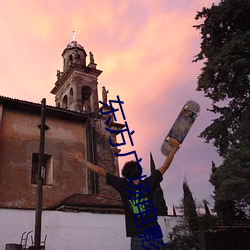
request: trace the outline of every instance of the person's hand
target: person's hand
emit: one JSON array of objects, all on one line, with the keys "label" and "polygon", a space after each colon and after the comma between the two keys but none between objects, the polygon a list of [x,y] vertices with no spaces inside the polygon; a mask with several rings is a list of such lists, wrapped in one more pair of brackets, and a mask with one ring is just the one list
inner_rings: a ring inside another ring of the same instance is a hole
[{"label": "person's hand", "polygon": [[174,138],[170,138],[169,141],[169,143],[172,149],[175,149],[177,151],[180,147],[181,145],[179,141]]},{"label": "person's hand", "polygon": [[74,159],[80,162],[82,162],[84,159],[83,154],[79,151],[75,149],[74,149],[70,151],[70,155],[72,159]]}]

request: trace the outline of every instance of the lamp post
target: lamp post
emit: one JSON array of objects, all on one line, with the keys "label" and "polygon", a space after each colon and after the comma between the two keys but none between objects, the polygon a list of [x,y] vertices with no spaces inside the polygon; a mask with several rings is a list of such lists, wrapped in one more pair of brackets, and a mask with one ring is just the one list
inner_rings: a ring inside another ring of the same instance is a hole
[{"label": "lamp post", "polygon": [[45,177],[44,172],[45,174],[44,167],[44,154],[45,136],[46,124],[45,126],[46,108],[46,100],[44,97],[41,102],[42,106],[41,107],[41,124],[39,128],[40,128],[40,136],[39,157],[38,171],[37,188],[37,201],[36,206],[35,227],[35,231],[34,244],[35,250],[40,250],[41,236],[42,213],[43,197],[43,181]]}]

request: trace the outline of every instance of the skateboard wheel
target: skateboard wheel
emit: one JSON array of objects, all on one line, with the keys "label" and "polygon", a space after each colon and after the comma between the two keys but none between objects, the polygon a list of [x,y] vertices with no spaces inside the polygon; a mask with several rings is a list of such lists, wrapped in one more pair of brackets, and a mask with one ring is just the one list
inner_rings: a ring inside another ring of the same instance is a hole
[{"label": "skateboard wheel", "polygon": [[192,118],[193,117],[195,119],[198,117],[199,113],[200,112],[193,112]]}]

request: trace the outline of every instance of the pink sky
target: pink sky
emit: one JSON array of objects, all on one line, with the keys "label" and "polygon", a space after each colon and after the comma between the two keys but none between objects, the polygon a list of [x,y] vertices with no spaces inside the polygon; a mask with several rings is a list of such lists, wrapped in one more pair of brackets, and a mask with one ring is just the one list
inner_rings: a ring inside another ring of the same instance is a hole
[{"label": "pink sky", "polygon": [[[49,105],[54,105],[54,97],[50,92],[56,80],[56,69],[62,70],[63,62],[61,55],[64,49],[72,40],[72,31],[76,30],[76,39],[85,49],[88,55],[90,50],[94,55],[97,68],[103,71],[99,78],[99,96],[101,100],[101,87],[105,85],[109,92],[108,99],[116,99],[117,94],[124,103],[124,110],[130,130],[136,130],[133,136],[134,148],[128,145],[121,147],[122,153],[135,150],[141,159],[145,174],[149,175],[149,151],[153,154],[156,165],[160,166],[165,159],[160,153],[160,147],[164,137],[170,128],[185,101],[192,99],[200,103],[201,107],[201,113],[163,180],[162,185],[167,204],[171,210],[172,204],[178,205],[182,195],[182,184],[185,175],[198,205],[204,197],[212,204],[211,196],[213,189],[208,180],[211,172],[211,162],[215,161],[218,165],[221,162],[214,147],[205,143],[197,136],[211,123],[212,115],[206,110],[211,102],[203,97],[203,93],[196,92],[196,82],[202,65],[192,63],[193,58],[199,51],[200,35],[192,26],[197,23],[194,19],[196,12],[201,10],[203,6],[210,7],[213,2],[218,3],[218,1],[206,0],[118,0],[87,1],[83,0],[70,1],[60,0],[49,1],[27,0],[15,0],[2,2],[0,12],[1,53],[0,62],[0,95],[40,103],[42,98],[46,98]],[[128,159],[120,157],[121,166]]]}]

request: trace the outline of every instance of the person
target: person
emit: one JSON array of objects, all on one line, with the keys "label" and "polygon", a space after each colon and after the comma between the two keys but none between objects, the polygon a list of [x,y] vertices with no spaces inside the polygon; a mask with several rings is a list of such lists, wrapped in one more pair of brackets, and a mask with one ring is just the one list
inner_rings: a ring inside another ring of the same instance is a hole
[{"label": "person", "polygon": [[[83,154],[75,149],[71,150],[71,157],[97,174],[106,178],[106,184],[111,186],[119,192],[124,206],[125,214],[126,233],[127,237],[131,237],[131,250],[137,250],[152,249],[152,247],[149,234],[150,230],[155,229],[159,234],[159,225],[155,216],[155,210],[158,208],[153,208],[152,199],[151,199],[156,187],[163,179],[163,175],[170,166],[179,147],[179,142],[172,138],[170,142],[171,149],[169,154],[162,165],[149,176],[142,180],[142,168],[138,166],[137,161],[130,161],[124,164],[124,166],[121,172],[123,177],[116,176],[108,172],[100,166],[95,165],[84,159]],[[154,240],[153,244],[158,247],[154,249],[166,249],[162,239],[162,232],[158,238]],[[151,208],[146,208],[147,206]]]}]

